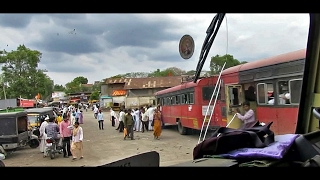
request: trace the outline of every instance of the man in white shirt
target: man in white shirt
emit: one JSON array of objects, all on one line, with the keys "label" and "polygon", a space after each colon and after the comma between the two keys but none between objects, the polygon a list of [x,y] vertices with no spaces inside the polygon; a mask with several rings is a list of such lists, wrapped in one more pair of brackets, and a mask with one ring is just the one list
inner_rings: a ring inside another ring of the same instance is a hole
[{"label": "man in white shirt", "polygon": [[145,130],[148,131],[148,127],[149,121],[148,115],[145,110],[145,108],[141,108],[141,115],[142,129],[142,134]]},{"label": "man in white shirt", "polygon": [[119,130],[119,134],[121,132],[123,132],[124,126],[124,122],[123,124],[125,114],[123,109],[121,109],[119,115],[119,119],[118,117],[119,122],[118,127],[114,130]]},{"label": "man in white shirt", "polygon": [[149,118],[148,129],[148,130],[153,131],[153,127],[151,125],[153,120],[154,112],[155,108],[151,106],[150,105],[146,112]]},{"label": "man in white shirt", "polygon": [[[290,100],[290,93],[282,93],[284,94],[280,94],[279,97],[279,103],[278,101],[279,105],[284,104],[286,104],[286,101],[289,100]],[[274,97],[272,100],[271,98],[268,102],[268,104],[269,104],[273,105],[274,103]]]},{"label": "man in white shirt", "polygon": [[112,107],[110,110],[110,117],[111,119],[110,120],[112,124],[112,127],[115,127],[115,123],[117,118],[116,115],[115,111],[113,111]]},{"label": "man in white shirt", "polygon": [[94,110],[93,108],[94,113],[94,117],[96,120],[97,116],[97,115],[99,111],[99,110],[95,104],[94,106]]}]

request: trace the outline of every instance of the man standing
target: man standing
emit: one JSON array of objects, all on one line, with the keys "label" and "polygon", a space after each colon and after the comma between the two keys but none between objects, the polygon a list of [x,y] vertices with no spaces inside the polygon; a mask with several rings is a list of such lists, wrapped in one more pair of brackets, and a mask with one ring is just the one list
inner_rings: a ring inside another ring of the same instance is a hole
[{"label": "man standing", "polygon": [[127,109],[129,110],[125,110],[124,125],[127,131],[127,136],[126,136],[124,137],[124,141],[128,135],[129,138],[130,136],[131,140],[134,140],[134,134],[133,129],[134,123],[133,116],[131,114],[131,109]]},{"label": "man standing", "polygon": [[110,117],[111,119],[110,120],[112,124],[112,127],[115,127],[116,115],[115,111],[111,108],[110,111]]},{"label": "man standing", "polygon": [[40,142],[40,146],[39,144],[40,150],[40,152],[45,153],[46,149],[45,140],[46,142],[47,134],[45,132],[45,128],[48,124],[49,117],[47,116],[41,124],[40,129],[39,127],[40,136],[39,134]]},{"label": "man standing", "polygon": [[79,122],[77,120],[74,124],[74,126],[72,132],[72,141],[71,148],[73,159],[71,160],[76,160],[80,155],[80,159],[83,159],[83,131],[82,127],[79,126]]},{"label": "man standing", "polygon": [[141,116],[142,128],[142,132],[146,131],[144,130],[148,131],[148,128],[149,120],[147,112],[146,113],[145,108],[141,108]]},{"label": "man standing", "polygon": [[97,116],[99,112],[99,110],[96,105],[93,105],[94,117],[95,118],[97,118]]},{"label": "man standing", "polygon": [[119,115],[119,123],[117,128],[115,129],[120,131],[119,132],[119,133],[122,132],[123,132],[124,128],[124,121],[125,113],[123,109],[121,109]]},{"label": "man standing", "polygon": [[66,114],[63,116],[63,120],[60,124],[60,135],[62,139],[62,145],[64,157],[67,158],[70,156],[72,156],[70,148],[71,146],[70,144],[71,140],[71,136],[72,136],[70,127],[69,126],[71,125],[69,120]]},{"label": "man standing", "polygon": [[153,131],[152,123],[153,119],[154,113],[155,108],[150,105],[146,112],[149,118],[148,130]]},{"label": "man standing", "polygon": [[140,109],[136,108],[134,111],[135,121],[135,131],[140,132],[142,131],[142,126],[141,117],[140,119],[141,115]]}]

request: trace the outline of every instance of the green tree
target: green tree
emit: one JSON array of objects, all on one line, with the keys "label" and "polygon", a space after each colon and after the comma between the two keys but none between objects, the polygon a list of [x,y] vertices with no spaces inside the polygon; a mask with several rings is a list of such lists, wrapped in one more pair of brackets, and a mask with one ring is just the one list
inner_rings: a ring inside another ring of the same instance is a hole
[{"label": "green tree", "polygon": [[54,91],[59,91],[64,92],[65,91],[65,87],[63,85],[55,84],[53,88]]},{"label": "green tree", "polygon": [[35,97],[39,92],[42,97],[46,97],[50,95],[53,91],[53,81],[45,74],[46,70],[38,69],[38,65],[40,61],[42,55],[39,51],[30,49],[23,45],[19,45],[15,51],[7,52],[2,52],[2,55],[0,59],[0,63],[4,66],[2,66],[3,81],[7,86],[6,90],[7,92],[7,98],[15,98],[20,97],[31,99]]},{"label": "green tree", "polygon": [[156,70],[152,72],[132,72],[124,74],[120,74],[113,76],[109,77],[112,79],[113,78],[136,78],[153,77],[160,77],[171,76],[181,75],[187,72],[184,72],[186,71],[180,69],[176,67],[171,67],[162,71],[159,69]]},{"label": "green tree", "polygon": [[185,73],[185,71],[175,67],[172,67],[168,68],[162,71],[159,69],[158,69],[155,71],[149,73],[148,77],[158,77],[173,76],[181,75]]},{"label": "green tree", "polygon": [[188,71],[183,75],[195,75],[196,71],[194,70],[190,70]]},{"label": "green tree", "polygon": [[77,76],[79,77],[74,78],[73,82],[78,82],[80,84],[87,84],[88,83],[88,79],[82,76]]},{"label": "green tree", "polygon": [[226,69],[230,67],[237,66],[237,65],[246,63],[248,62],[244,61],[240,62],[239,60],[235,59],[234,58],[232,55],[227,54],[223,56],[220,56],[218,55],[211,57],[210,66],[210,71],[211,75],[219,74],[221,71],[222,67],[224,63],[225,61],[226,63],[224,69]]},{"label": "green tree", "polygon": [[98,91],[93,91],[90,96],[90,100],[99,100],[100,94],[100,92]]},{"label": "green tree", "polygon": [[82,86],[82,84],[86,84],[88,83],[88,79],[82,76],[80,76],[75,78],[70,82],[68,82],[65,86],[65,92],[66,94],[82,92],[86,92],[90,91],[90,88]]},{"label": "green tree", "polygon": [[101,85],[104,84],[105,80],[104,79],[102,80],[98,83],[93,84],[92,89],[92,91],[96,91],[100,92],[101,90]]}]

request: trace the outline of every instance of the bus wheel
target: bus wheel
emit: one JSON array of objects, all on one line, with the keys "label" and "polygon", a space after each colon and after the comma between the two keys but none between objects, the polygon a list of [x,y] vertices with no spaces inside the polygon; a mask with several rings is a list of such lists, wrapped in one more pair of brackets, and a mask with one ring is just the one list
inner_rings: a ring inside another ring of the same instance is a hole
[{"label": "bus wheel", "polygon": [[178,131],[181,135],[186,135],[188,131],[189,130],[185,127],[183,127],[179,119],[178,121],[178,125],[177,123]]}]

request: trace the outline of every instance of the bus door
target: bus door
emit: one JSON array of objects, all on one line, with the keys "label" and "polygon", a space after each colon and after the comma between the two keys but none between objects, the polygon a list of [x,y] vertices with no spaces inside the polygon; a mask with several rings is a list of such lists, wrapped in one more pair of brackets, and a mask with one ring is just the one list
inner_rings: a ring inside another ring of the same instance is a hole
[{"label": "bus door", "polygon": [[[244,94],[241,85],[226,85],[225,88],[226,105],[227,117],[227,125],[231,121],[236,112],[235,109],[238,108],[241,110],[241,101],[244,97]],[[241,120],[239,120],[236,116],[228,127],[233,128],[239,128],[242,124]]]}]

